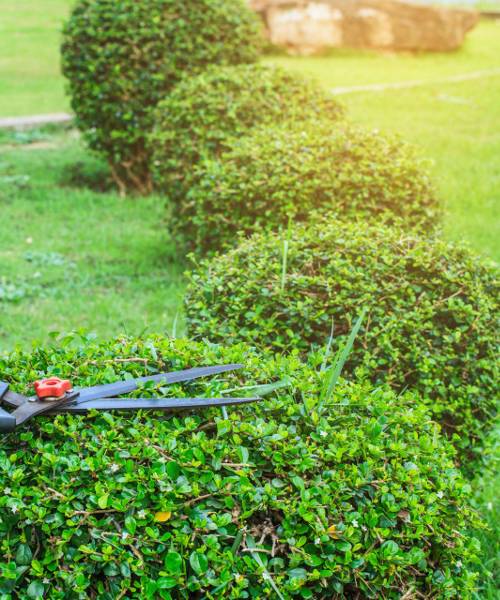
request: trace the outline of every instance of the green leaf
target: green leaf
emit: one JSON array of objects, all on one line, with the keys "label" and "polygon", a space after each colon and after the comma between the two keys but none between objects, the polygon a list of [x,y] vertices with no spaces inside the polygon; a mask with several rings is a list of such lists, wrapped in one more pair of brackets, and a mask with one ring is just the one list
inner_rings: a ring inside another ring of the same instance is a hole
[{"label": "green leaf", "polygon": [[158,589],[171,589],[177,586],[177,582],[178,583],[176,579],[172,577],[160,577],[157,581],[157,585]]},{"label": "green leaf", "polygon": [[177,462],[173,461],[171,461],[167,463],[166,467],[166,471],[168,475],[171,479],[176,480],[179,476],[181,471],[180,467]]},{"label": "green leaf", "polygon": [[135,518],[132,516],[127,516],[125,519],[125,526],[128,532],[132,535],[134,535],[136,531],[137,525]]},{"label": "green leaf", "polygon": [[35,599],[42,598],[44,594],[45,590],[44,586],[41,582],[37,581],[32,581],[34,582],[31,582],[26,591],[27,595],[31,598]]},{"label": "green leaf", "polygon": [[289,578],[294,579],[298,579],[300,580],[307,579],[308,574],[306,570],[302,568],[295,568],[288,571]]},{"label": "green leaf", "polygon": [[182,569],[183,562],[182,558],[180,554],[176,552],[169,552],[165,559],[165,566],[168,571],[175,574],[181,573]]},{"label": "green leaf", "polygon": [[29,546],[25,544],[21,544],[18,548],[16,553],[15,562],[19,565],[30,565],[32,558],[32,554],[31,550]]},{"label": "green leaf", "polygon": [[118,566],[114,563],[110,563],[106,565],[104,569],[104,573],[109,577],[115,577],[119,574],[120,570]]},{"label": "green leaf", "polygon": [[97,501],[99,507],[104,510],[105,509],[107,508],[108,504],[109,495],[108,493],[99,497]]},{"label": "green leaf", "polygon": [[238,447],[238,452],[240,460],[243,464],[247,464],[249,459],[249,452],[247,448],[243,446]]},{"label": "green leaf", "polygon": [[208,560],[205,554],[200,553],[195,551],[190,556],[190,564],[193,569],[197,575],[201,575],[205,573],[208,568]]},{"label": "green leaf", "polygon": [[384,557],[388,558],[397,554],[399,550],[399,545],[395,542],[392,540],[386,540],[381,546],[381,550]]},{"label": "green leaf", "polygon": [[346,541],[340,541],[335,544],[335,545],[337,549],[343,552],[347,552],[352,549],[350,548],[352,547],[350,543]]}]

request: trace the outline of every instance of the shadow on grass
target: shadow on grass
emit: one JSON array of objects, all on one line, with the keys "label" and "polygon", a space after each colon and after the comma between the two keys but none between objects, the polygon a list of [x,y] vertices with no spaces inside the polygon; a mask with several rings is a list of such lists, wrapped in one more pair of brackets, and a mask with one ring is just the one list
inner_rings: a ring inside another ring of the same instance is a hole
[{"label": "shadow on grass", "polygon": [[61,173],[58,184],[62,187],[67,187],[81,189],[89,189],[95,192],[102,193],[112,192],[117,190],[108,167],[104,162],[95,157],[89,156],[82,160],[65,165]]}]

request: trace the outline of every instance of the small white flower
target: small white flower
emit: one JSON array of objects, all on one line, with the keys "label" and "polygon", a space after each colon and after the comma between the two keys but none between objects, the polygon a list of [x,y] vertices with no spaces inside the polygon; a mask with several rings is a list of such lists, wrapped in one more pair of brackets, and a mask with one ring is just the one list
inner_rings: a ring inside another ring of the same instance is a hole
[{"label": "small white flower", "polygon": [[50,584],[50,580],[48,578],[44,578],[42,582],[47,585]]},{"label": "small white flower", "polygon": [[145,519],[147,515],[147,514],[145,510],[142,510],[138,511],[137,515],[139,519]]},{"label": "small white flower", "polygon": [[357,527],[355,528],[359,527],[359,524],[357,520],[355,518],[352,522],[353,527]]},{"label": "small white flower", "polygon": [[362,525],[361,528],[364,532],[368,531],[368,528],[366,526]]},{"label": "small white flower", "polygon": [[12,513],[14,513],[14,514],[18,512],[18,507],[15,505],[14,504],[11,508]]},{"label": "small white flower", "polygon": [[440,490],[441,491],[437,492],[437,497],[441,499],[444,497],[444,492]]},{"label": "small white flower", "polygon": [[115,473],[116,472],[120,469],[119,465],[115,464],[117,463],[112,463],[110,467],[111,472]]},{"label": "small white flower", "polygon": [[315,544],[320,544],[321,542],[320,538],[316,538],[315,540]]},{"label": "small white flower", "polygon": [[456,567],[459,569],[463,568],[462,567],[462,561],[459,560],[458,562],[457,560]]},{"label": "small white flower", "polygon": [[10,495],[12,490],[10,489],[12,488],[7,487],[5,488],[4,489],[4,494],[6,495]]},{"label": "small white flower", "polygon": [[325,431],[320,431],[320,435],[323,437],[327,437],[328,433]]},{"label": "small white flower", "polygon": [[129,536],[129,534],[127,532],[123,531],[121,535],[122,540],[126,540]]}]

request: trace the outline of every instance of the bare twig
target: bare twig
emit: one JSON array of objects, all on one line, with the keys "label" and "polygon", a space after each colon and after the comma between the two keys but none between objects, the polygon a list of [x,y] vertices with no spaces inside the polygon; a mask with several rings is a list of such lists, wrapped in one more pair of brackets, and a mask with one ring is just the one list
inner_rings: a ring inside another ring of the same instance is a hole
[{"label": "bare twig", "polygon": [[184,505],[187,506],[191,506],[191,505],[196,503],[199,501],[212,497],[213,497],[218,494],[216,493],[208,493],[210,494],[205,494],[192,499],[185,502]]}]

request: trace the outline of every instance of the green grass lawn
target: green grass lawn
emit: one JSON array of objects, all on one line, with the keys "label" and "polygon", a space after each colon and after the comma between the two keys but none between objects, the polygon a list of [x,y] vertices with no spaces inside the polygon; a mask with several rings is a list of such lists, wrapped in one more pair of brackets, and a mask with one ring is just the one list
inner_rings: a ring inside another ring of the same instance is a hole
[{"label": "green grass lawn", "polygon": [[[99,164],[83,149],[74,132],[37,135],[35,144],[18,143],[31,136],[0,134],[0,208],[2,216],[0,227],[0,350],[19,344],[26,346],[33,339],[46,340],[50,332],[84,328],[106,336],[123,331],[138,334],[142,331],[171,332],[182,296],[182,266],[175,256],[175,249],[164,233],[164,200],[157,197],[143,198],[139,200],[122,199],[114,192],[95,192],[66,181],[75,166],[83,166],[92,174]],[[107,177],[100,169],[95,175],[98,185]]]},{"label": "green grass lawn", "polygon": [[69,103],[64,94],[64,83],[60,75],[59,58],[60,30],[73,2],[69,0],[17,0],[13,2],[2,2],[0,24],[0,116],[16,116],[30,114],[39,114],[65,111],[69,109]]}]

